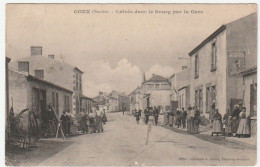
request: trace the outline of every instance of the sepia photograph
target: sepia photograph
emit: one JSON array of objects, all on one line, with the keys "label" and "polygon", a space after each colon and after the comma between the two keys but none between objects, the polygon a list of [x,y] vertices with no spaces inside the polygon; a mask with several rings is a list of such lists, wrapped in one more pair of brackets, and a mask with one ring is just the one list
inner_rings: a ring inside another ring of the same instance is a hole
[{"label": "sepia photograph", "polygon": [[35,3],[6,3],[5,8],[5,105],[5,149],[5,166],[12,166],[254,166],[257,162],[257,55],[258,13],[257,4],[213,4],[197,4],[193,3],[179,4],[119,4]]}]

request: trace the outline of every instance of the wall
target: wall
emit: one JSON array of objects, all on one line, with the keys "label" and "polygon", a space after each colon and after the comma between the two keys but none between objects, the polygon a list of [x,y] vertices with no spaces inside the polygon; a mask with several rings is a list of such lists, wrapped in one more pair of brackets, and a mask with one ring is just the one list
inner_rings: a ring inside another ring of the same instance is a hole
[{"label": "wall", "polygon": [[34,76],[35,74],[34,70],[39,69],[45,70],[44,71],[44,79],[58,85],[68,89],[71,90],[73,90],[73,67],[72,66],[61,62],[54,59],[49,58],[44,56],[31,56],[23,58],[22,58],[16,61],[10,62],[10,64],[9,64],[11,68],[18,70],[18,61],[29,61],[29,73]]},{"label": "wall", "polygon": [[[202,88],[203,100],[203,112],[207,117],[206,110],[206,84],[213,86],[216,85],[216,108],[218,108],[220,113],[223,115],[226,111],[226,68],[222,68],[227,66],[226,65],[226,31],[224,30],[220,34],[219,33],[215,39],[216,40],[217,58],[216,65],[217,69],[215,71],[211,71],[211,42],[209,42],[202,47],[201,49],[191,56],[190,80],[190,100],[191,106],[195,106],[195,91],[196,87],[200,86],[204,87]],[[195,70],[195,55],[198,54],[199,60],[199,76],[198,78],[194,78]]]},{"label": "wall", "polygon": [[[29,72],[31,75],[35,75],[35,74],[34,70],[39,69],[44,70],[44,79],[51,82],[55,84],[74,91],[76,86],[75,87],[76,81],[75,82],[76,77],[76,73],[74,67],[68,64],[43,56],[39,55],[40,56],[31,56],[23,58],[20,59],[16,61],[10,62],[10,67],[14,69],[18,70],[18,61],[29,61]],[[73,108],[73,112],[76,113],[76,99],[80,94],[78,90],[76,93],[73,93],[74,98],[72,99],[74,104]]]},{"label": "wall", "polygon": [[81,110],[82,108],[85,112],[89,113],[92,107],[92,100],[90,99],[82,98],[81,101]]},{"label": "wall", "polygon": [[165,106],[170,106],[170,90],[150,90],[150,102],[151,106],[158,106],[156,105]]},{"label": "wall", "polygon": [[9,106],[10,109],[12,104],[12,98],[13,100],[13,105],[14,113],[17,114],[24,109],[28,108],[27,93],[27,80],[25,75],[14,71],[9,69],[9,102],[10,100]]},{"label": "wall", "polygon": [[[257,64],[257,14],[255,13],[250,15],[233,22],[227,24],[227,52],[244,52],[245,54],[245,60],[246,68],[254,66],[258,65]],[[230,99],[233,98],[242,99],[243,97],[243,79],[241,75],[239,78],[229,78],[227,75],[227,100],[228,108],[230,108]]]},{"label": "wall", "polygon": [[257,73],[253,73],[255,74],[251,74],[244,77],[244,99],[243,97],[244,101],[244,106],[245,106],[247,110],[246,109],[246,114],[247,116],[250,115],[250,85],[254,83],[257,83]]},{"label": "wall", "polygon": [[52,86],[46,84],[42,82],[33,81],[29,81],[28,84],[27,94],[29,95],[27,97],[28,101],[28,105],[30,109],[32,106],[32,89],[35,88],[43,90],[47,91],[46,92],[46,107],[50,104],[52,104],[52,92],[54,92],[55,94],[55,99],[56,97],[56,92],[58,95],[59,113],[59,119],[62,114],[62,113],[65,109],[64,102],[64,95],[69,96],[69,105],[70,113],[72,110],[72,93],[68,93],[67,91],[60,90]]}]

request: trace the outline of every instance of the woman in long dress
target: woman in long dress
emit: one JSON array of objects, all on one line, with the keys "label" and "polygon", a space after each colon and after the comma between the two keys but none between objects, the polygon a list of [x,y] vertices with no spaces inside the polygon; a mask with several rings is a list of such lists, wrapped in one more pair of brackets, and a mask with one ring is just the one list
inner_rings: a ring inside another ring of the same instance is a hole
[{"label": "woman in long dress", "polygon": [[198,107],[194,106],[195,115],[194,120],[194,124],[193,133],[195,134],[199,133],[199,129],[200,119],[200,111],[196,108]]},{"label": "woman in long dress", "polygon": [[232,117],[228,108],[226,111],[226,113],[223,118],[223,126],[225,134],[225,136],[232,136]]},{"label": "woman in long dress", "polygon": [[213,136],[213,134],[216,134],[218,137],[218,134],[221,134],[222,124],[221,119],[222,121],[222,117],[221,115],[218,111],[218,109],[215,109],[215,114],[213,116],[213,127],[211,136]]},{"label": "woman in long dress", "polygon": [[246,109],[244,106],[241,113],[240,112],[240,117],[242,119],[240,119],[238,128],[237,132],[237,136],[240,137],[249,137],[250,135],[249,126],[246,116]]},{"label": "woman in long dress", "polygon": [[168,109],[169,108],[165,107],[160,108],[162,109],[162,113],[164,117],[163,118],[163,125],[168,125],[169,120],[168,119]]},{"label": "woman in long dress", "polygon": [[168,112],[169,123],[170,127],[172,127],[174,122],[174,113],[173,109],[169,109],[171,110]]},{"label": "woman in long dress", "polygon": [[187,112],[187,132],[190,133],[191,131],[191,113],[192,107],[189,106]]}]

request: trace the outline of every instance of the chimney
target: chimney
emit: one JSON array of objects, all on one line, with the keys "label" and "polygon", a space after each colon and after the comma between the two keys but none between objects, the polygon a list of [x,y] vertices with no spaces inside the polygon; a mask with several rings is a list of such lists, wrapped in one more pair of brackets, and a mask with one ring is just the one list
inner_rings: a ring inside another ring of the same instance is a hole
[{"label": "chimney", "polygon": [[182,66],[182,70],[184,70],[188,68],[188,66]]},{"label": "chimney", "polygon": [[42,46],[31,46],[31,56],[35,56],[42,55]]},{"label": "chimney", "polygon": [[48,58],[54,59],[54,55],[48,55]]}]

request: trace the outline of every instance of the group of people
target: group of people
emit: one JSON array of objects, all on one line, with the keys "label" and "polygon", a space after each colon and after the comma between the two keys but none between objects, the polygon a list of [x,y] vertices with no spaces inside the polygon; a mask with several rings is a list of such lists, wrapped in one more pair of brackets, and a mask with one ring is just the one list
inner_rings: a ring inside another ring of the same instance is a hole
[{"label": "group of people", "polygon": [[[226,113],[223,118],[218,109],[215,109],[215,103],[213,103],[209,112],[209,116],[210,126],[212,130],[211,136],[216,135],[220,135],[240,137],[250,137],[250,117],[246,115],[246,109],[243,105],[243,103],[238,104],[234,106],[233,112],[231,114],[229,109],[226,110]],[[187,132],[193,134],[199,133],[199,126],[203,120],[201,116],[201,112],[197,108],[196,106],[193,107],[189,106],[186,112],[184,108],[181,109],[168,106],[163,107],[161,106],[147,107],[144,111],[144,118],[145,124],[147,124],[150,116],[154,116],[154,124],[157,125],[158,123],[159,113],[163,114],[164,118],[163,121],[163,125],[167,125],[171,127],[175,125],[178,128],[182,127],[183,128],[187,128]],[[138,125],[141,118],[142,110],[140,109],[134,109],[135,118]]]},{"label": "group of people", "polygon": [[178,127],[179,129],[182,125],[183,128],[186,128],[186,121],[187,115],[187,111],[183,110],[185,109],[183,108],[180,110],[179,108],[175,109],[172,107],[165,107],[162,112],[164,116],[163,124],[165,125],[169,125],[171,127],[174,125]]},{"label": "group of people", "polygon": [[[103,124],[105,124],[107,121],[105,110],[101,111],[100,111],[95,108],[93,108],[90,112],[89,114],[85,112],[80,112],[78,115],[78,129],[80,132],[81,130],[83,134],[86,133],[91,133],[102,132],[104,131]],[[64,111],[60,118],[60,122],[62,127],[63,133],[66,135],[70,135],[71,118],[70,117],[67,113],[68,112]]]},{"label": "group of people", "polygon": [[[144,120],[145,124],[148,124],[149,120],[150,115],[151,116],[154,117],[154,125],[156,125],[157,127],[160,112],[161,108],[160,106],[156,106],[152,107],[147,107],[144,111]],[[138,111],[135,107],[134,112],[134,116],[136,117],[136,121],[138,125],[141,118],[142,112],[142,111],[139,107]]]},{"label": "group of people", "polygon": [[216,113],[214,113],[211,119],[212,127],[212,133],[211,135],[215,134],[218,135],[222,133],[223,134],[228,137],[234,136],[237,137],[250,137],[250,116],[246,116],[246,108],[242,106],[244,105],[241,102],[238,106],[238,104],[234,106],[234,109],[232,113],[231,114],[229,109],[226,110],[226,114],[224,115],[223,120],[221,115],[216,108],[215,110],[212,106],[212,110]]}]

